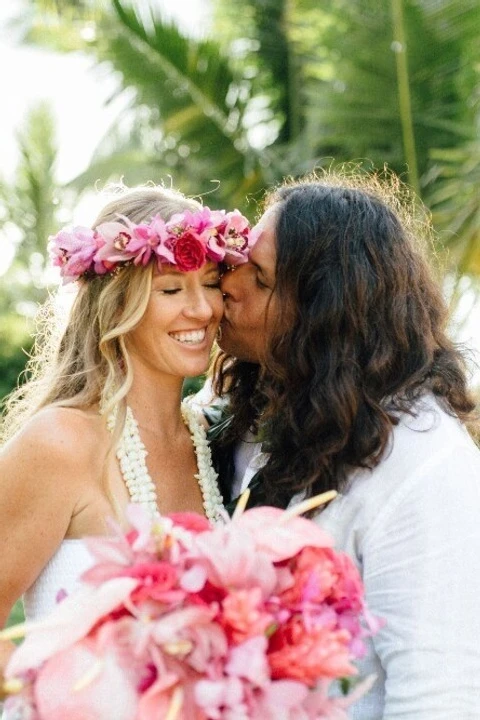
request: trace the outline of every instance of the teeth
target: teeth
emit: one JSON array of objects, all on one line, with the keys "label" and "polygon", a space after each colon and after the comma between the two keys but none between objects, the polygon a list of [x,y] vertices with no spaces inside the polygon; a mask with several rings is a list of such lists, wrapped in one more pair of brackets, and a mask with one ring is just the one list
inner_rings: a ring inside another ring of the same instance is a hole
[{"label": "teeth", "polygon": [[182,343],[189,344],[195,344],[200,343],[204,340],[206,332],[205,328],[200,330],[185,332],[174,333],[170,333],[170,336],[176,340]]}]

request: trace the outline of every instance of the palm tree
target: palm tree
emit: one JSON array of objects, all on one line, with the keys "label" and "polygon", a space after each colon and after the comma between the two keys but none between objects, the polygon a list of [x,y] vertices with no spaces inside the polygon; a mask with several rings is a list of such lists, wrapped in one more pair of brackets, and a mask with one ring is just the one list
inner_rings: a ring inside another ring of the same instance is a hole
[{"label": "palm tree", "polygon": [[[371,167],[382,168],[385,163],[412,184],[427,202],[436,198],[437,183],[447,181],[450,152],[459,150],[469,132],[474,143],[478,139],[475,99],[479,86],[476,43],[478,28],[478,0],[393,0],[383,4],[373,0],[332,0],[325,9],[315,0],[245,0],[240,5],[216,0],[217,25],[214,39],[198,40],[183,36],[175,25],[124,0],[112,0],[106,10],[96,12],[97,39],[86,44],[101,62],[108,61],[120,76],[119,90],[131,92],[130,121],[118,125],[114,147],[103,146],[90,169],[77,182],[85,183],[122,167],[127,181],[146,171],[153,179],[169,174],[188,192],[207,191],[213,178],[221,182],[215,193],[215,203],[233,203],[243,208],[245,195],[260,196],[264,188],[288,174],[301,174],[321,164],[359,159]],[[72,29],[72,11],[77,20],[78,39],[92,2],[77,3],[64,1],[61,6],[71,8],[67,23]],[[445,211],[436,215],[442,239],[449,233]],[[450,241],[450,247],[467,247],[462,227]],[[462,272],[472,267],[462,254]],[[444,169],[439,171],[439,157],[445,158]],[[459,203],[469,194],[457,193]],[[38,7],[46,0],[35,0]]]}]

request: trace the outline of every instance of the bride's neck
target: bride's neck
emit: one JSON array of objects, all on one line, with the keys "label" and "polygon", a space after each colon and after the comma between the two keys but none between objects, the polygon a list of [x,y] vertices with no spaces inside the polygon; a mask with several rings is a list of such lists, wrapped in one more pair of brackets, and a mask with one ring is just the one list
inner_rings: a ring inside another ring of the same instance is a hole
[{"label": "bride's neck", "polygon": [[127,403],[131,409],[139,426],[154,432],[175,435],[183,425],[180,407],[183,382],[181,378],[172,377],[159,379],[151,377],[143,377],[136,382],[135,378],[127,397]]}]

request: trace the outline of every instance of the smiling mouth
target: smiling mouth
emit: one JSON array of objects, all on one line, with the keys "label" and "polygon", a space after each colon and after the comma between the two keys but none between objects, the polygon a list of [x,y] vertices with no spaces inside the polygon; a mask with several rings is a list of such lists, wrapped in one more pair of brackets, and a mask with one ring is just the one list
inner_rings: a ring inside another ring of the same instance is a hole
[{"label": "smiling mouth", "polygon": [[172,332],[168,335],[178,342],[185,345],[196,345],[201,344],[205,340],[206,334],[206,328],[199,329],[201,330],[188,331]]}]

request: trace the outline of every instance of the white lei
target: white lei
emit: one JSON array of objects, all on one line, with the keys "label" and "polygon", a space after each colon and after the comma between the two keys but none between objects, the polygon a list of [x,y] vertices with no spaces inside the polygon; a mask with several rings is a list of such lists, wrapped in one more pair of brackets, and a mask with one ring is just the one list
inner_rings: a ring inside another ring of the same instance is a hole
[{"label": "white lei", "polygon": [[[127,407],[125,424],[116,454],[119,461],[121,472],[132,502],[145,506],[153,517],[159,516],[156,488],[149,474],[145,460],[148,453],[141,439],[137,423],[129,406]],[[218,475],[212,466],[210,449],[206,436],[206,429],[199,420],[196,412],[185,400],[181,405],[181,411],[184,422],[190,431],[196,455],[198,471],[194,476],[197,480],[203,497],[203,505],[206,516],[211,522],[216,523],[223,519],[224,509],[222,497],[219,490],[217,481]],[[112,432],[115,426],[116,416],[115,411],[107,417],[107,427]]]}]

